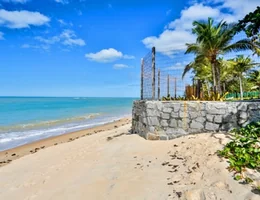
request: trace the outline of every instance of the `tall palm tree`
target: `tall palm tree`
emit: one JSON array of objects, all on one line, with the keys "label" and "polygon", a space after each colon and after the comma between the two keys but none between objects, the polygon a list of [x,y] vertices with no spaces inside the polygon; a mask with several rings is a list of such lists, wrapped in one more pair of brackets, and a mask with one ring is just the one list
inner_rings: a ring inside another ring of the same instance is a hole
[{"label": "tall palm tree", "polygon": [[260,71],[258,70],[253,70],[249,75],[249,81],[253,83],[254,85],[253,89],[258,88],[259,90],[259,99],[260,97]]},{"label": "tall palm tree", "polygon": [[195,59],[194,61],[185,66],[182,76],[182,78],[191,70],[193,70],[194,74],[195,74],[194,79],[195,80],[200,80],[204,85],[207,89],[208,95],[210,94],[210,83],[212,80],[212,76],[211,71],[210,64],[206,58],[203,62],[200,62]]},{"label": "tall palm tree", "polygon": [[186,54],[191,53],[195,54],[197,62],[205,60],[205,57],[210,62],[211,66],[211,70],[213,81],[214,91],[219,92],[217,93],[222,93],[220,76],[221,74],[220,64],[218,60],[218,57],[234,51],[249,50],[255,51],[256,47],[252,41],[248,39],[241,40],[232,44],[232,41],[236,33],[235,29],[233,24],[228,25],[226,22],[222,21],[215,25],[213,18],[208,18],[208,22],[202,22],[194,21],[193,24],[194,28],[192,29],[193,33],[197,35],[196,43],[187,44]]},{"label": "tall palm tree", "polygon": [[232,69],[233,72],[231,73],[233,74],[237,77],[239,81],[240,91],[240,97],[242,101],[243,99],[243,81],[242,83],[243,78],[243,74],[247,72],[254,67],[260,64],[258,63],[253,63],[252,59],[249,57],[244,57],[245,56],[241,55],[239,56],[238,56],[230,62],[234,61]]}]

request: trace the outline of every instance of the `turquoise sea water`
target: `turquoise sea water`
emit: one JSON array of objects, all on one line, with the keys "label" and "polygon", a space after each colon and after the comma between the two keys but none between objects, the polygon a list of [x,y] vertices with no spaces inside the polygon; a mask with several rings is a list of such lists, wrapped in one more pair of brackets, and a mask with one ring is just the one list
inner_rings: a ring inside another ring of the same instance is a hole
[{"label": "turquoise sea water", "polygon": [[45,138],[91,127],[113,121],[123,117],[131,115],[132,104],[135,99],[133,98],[90,98],[86,97],[78,98],[64,98],[20,97],[0,97],[0,151],[4,150]]}]

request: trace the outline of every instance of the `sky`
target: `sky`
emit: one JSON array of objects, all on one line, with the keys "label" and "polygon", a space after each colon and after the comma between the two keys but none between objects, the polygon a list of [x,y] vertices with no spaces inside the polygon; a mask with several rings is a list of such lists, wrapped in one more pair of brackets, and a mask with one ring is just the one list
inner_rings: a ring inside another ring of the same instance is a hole
[{"label": "sky", "polygon": [[240,19],[260,5],[260,0],[175,0],[65,0],[0,0],[0,96],[71,96],[140,97],[140,60],[155,46],[156,52],[164,58],[170,59],[167,63],[169,69],[176,70],[182,69],[189,59],[183,56],[185,49],[185,44],[195,42],[195,37],[191,32],[193,20],[205,20],[209,17],[213,17],[217,21],[224,20],[228,22],[235,22]]}]

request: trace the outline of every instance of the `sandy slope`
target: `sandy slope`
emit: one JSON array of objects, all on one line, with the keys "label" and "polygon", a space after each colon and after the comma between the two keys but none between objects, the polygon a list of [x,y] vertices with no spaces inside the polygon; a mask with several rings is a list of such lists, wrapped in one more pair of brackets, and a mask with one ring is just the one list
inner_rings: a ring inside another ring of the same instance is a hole
[{"label": "sandy slope", "polygon": [[228,200],[259,199],[259,195],[252,193],[250,186],[241,185],[233,180],[230,173],[226,170],[227,164],[215,155],[216,150],[221,148],[228,139],[223,135],[219,134],[215,135],[207,134],[193,135],[180,138],[170,141],[147,141],[136,135],[120,135],[129,132],[130,124],[109,131],[105,131],[95,135],[81,138],[72,142],[50,147],[33,154],[25,156],[16,160],[11,163],[0,168],[0,199],[53,199],[57,200],[74,199],[136,199],[158,200],[161,199],[209,199]]}]

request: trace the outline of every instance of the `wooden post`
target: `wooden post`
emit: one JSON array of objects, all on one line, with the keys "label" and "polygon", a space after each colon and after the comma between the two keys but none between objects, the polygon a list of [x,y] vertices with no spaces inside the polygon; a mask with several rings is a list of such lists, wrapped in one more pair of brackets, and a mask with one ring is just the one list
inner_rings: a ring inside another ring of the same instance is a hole
[{"label": "wooden post", "polygon": [[152,100],[155,100],[155,47],[153,47],[152,50]]},{"label": "wooden post", "polygon": [[171,95],[170,94],[170,77],[168,73],[167,80],[167,96]]},{"label": "wooden post", "polygon": [[160,100],[160,69],[158,69],[158,100]]},{"label": "wooden post", "polygon": [[174,81],[174,96],[176,100],[177,97],[177,78],[175,76]]},{"label": "wooden post", "polygon": [[141,100],[143,100],[143,90],[144,76],[144,60],[142,57],[141,62]]}]

